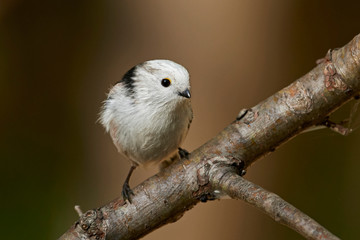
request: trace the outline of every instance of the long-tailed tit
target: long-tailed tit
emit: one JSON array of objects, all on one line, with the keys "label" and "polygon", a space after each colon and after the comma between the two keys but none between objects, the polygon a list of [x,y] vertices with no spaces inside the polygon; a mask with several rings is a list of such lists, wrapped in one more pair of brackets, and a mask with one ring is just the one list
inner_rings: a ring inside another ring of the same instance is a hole
[{"label": "long-tailed tit", "polygon": [[151,60],[137,65],[129,70],[109,91],[107,100],[104,101],[103,107],[101,112],[100,121],[110,134],[113,141],[119,152],[123,154],[131,161],[132,165],[123,186],[122,193],[124,200],[131,202],[131,196],[133,193],[129,186],[129,179],[134,169],[139,165],[143,165],[168,159],[178,154],[178,149],[181,156],[185,151],[180,147],[186,136],[193,117],[191,102],[189,75],[187,70],[182,66],[169,60]]}]

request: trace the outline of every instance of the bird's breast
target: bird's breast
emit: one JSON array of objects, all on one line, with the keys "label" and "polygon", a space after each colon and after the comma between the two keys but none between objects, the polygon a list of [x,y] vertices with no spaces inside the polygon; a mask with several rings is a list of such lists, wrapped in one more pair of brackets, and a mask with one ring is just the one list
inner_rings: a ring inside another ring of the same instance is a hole
[{"label": "bird's breast", "polygon": [[182,106],[177,106],[173,109],[169,108],[157,109],[138,109],[127,116],[128,117],[123,116],[123,123],[118,131],[117,141],[118,149],[125,154],[133,161],[139,164],[143,164],[160,161],[170,157],[176,152],[178,148],[185,138],[188,130],[188,126],[192,116],[191,105],[184,105]]}]

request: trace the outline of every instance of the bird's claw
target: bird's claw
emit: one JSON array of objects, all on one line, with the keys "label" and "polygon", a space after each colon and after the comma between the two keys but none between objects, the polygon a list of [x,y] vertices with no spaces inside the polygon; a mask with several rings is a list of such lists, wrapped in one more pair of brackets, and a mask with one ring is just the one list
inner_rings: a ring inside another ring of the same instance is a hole
[{"label": "bird's claw", "polygon": [[132,203],[131,199],[131,195],[135,195],[134,194],[129,185],[126,181],[123,185],[122,192],[122,194],[124,201],[128,200],[130,204],[131,203]]},{"label": "bird's claw", "polygon": [[189,154],[190,154],[187,150],[180,148],[178,148],[178,152],[181,159],[184,158],[188,158]]}]

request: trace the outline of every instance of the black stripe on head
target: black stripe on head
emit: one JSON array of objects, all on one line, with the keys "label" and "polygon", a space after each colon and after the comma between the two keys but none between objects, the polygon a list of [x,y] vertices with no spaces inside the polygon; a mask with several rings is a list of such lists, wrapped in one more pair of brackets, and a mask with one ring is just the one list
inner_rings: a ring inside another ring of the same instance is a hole
[{"label": "black stripe on head", "polygon": [[122,79],[115,83],[122,83],[127,90],[127,95],[131,96],[135,93],[134,88],[134,79],[136,67],[135,65],[134,67],[129,70],[129,71],[125,73]]}]

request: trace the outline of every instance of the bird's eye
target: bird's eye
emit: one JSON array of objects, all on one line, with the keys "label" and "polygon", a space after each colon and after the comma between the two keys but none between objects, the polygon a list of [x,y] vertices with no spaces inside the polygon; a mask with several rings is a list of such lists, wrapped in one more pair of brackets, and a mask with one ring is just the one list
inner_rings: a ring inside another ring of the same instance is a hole
[{"label": "bird's eye", "polygon": [[167,78],[165,78],[161,80],[161,85],[164,87],[169,87],[171,83],[171,80]]}]

